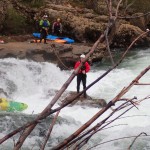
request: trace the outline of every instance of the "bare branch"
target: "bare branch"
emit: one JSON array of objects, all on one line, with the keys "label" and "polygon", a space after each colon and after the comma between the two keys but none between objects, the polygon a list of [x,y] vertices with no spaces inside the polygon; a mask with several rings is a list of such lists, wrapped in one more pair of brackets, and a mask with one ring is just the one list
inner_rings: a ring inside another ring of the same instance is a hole
[{"label": "bare branch", "polygon": [[133,0],[130,4],[127,5],[124,11],[124,14],[126,14],[127,9],[132,6],[135,2],[137,0]]},{"label": "bare branch", "polygon": [[150,85],[150,83],[135,83],[135,85]]},{"label": "bare branch", "polygon": [[117,3],[116,13],[115,15],[118,19],[118,13],[120,5],[122,1],[123,0],[119,0],[118,5]]},{"label": "bare branch", "polygon": [[61,111],[58,111],[53,119],[53,120],[49,129],[46,137],[45,136],[45,140],[41,148],[41,150],[44,150],[47,142],[49,138],[52,131],[53,127],[54,126],[58,116],[60,112]]},{"label": "bare branch", "polygon": [[99,129],[99,127],[105,123],[106,121],[107,120],[113,115],[117,112],[116,111],[120,110],[121,107],[127,103],[129,102],[126,102],[124,103],[117,108],[107,117],[95,126],[90,129],[90,130],[85,133],[87,134],[84,134],[84,136],[92,131],[94,131],[92,133],[80,142],[80,143],[76,146],[81,148],[80,145],[81,143],[82,145],[82,146],[86,143],[87,143],[90,138],[96,133],[100,131],[107,126],[116,120],[121,116],[131,109],[132,108],[134,107],[132,106],[128,109],[122,113],[114,119],[110,121]]},{"label": "bare branch", "polygon": [[107,7],[109,15],[109,18],[113,17],[112,16],[112,1],[110,0],[105,0]]},{"label": "bare branch", "polygon": [[131,19],[138,18],[149,15],[150,13],[150,12],[148,12],[146,13],[141,15],[135,16],[128,16],[124,17],[118,16],[118,19]]},{"label": "bare branch", "polygon": [[[125,139],[133,138],[134,137],[138,137],[136,136],[129,136],[127,137],[123,137],[114,139],[107,141],[103,142],[93,146],[93,147],[88,148],[87,150],[90,150],[100,145],[105,144],[111,142],[120,140]],[[147,135],[148,138],[150,135]],[[144,136],[146,135],[141,135]]]},{"label": "bare branch", "polygon": [[[87,143],[90,138],[96,133],[100,131],[106,126],[107,126],[111,123],[117,119],[121,118],[119,117],[121,116],[127,112],[128,110],[132,108],[131,106],[129,109],[114,119],[110,121],[105,125],[99,129],[97,128],[99,127],[101,123],[98,123],[94,128],[93,126],[94,131],[93,129],[94,132],[92,133],[81,142],[79,142],[81,143],[77,145],[77,147],[80,147],[78,145],[80,145],[82,143],[81,147],[82,146],[83,146],[86,142]],[[124,103],[114,110],[115,112],[119,110],[121,110],[121,108],[126,108],[124,107],[123,106],[123,105],[127,105],[125,104],[129,102],[129,99],[128,101]],[[131,101],[134,99],[136,98],[134,98],[130,100]],[[112,114],[109,115],[109,116],[110,117]],[[88,133],[88,132],[89,131],[85,132]],[[77,141],[77,140],[78,139],[74,140]],[[83,144],[84,141],[85,143]],[[123,116],[122,118],[124,118]],[[91,129],[90,130],[91,132]],[[84,135],[85,137],[85,134]]]},{"label": "bare branch", "polygon": [[55,45],[53,44],[52,43],[51,48],[52,48],[54,53],[61,64],[63,65],[64,69],[70,70],[70,68],[65,65],[62,61],[58,55],[58,53],[56,51]]},{"label": "bare branch", "polygon": [[144,132],[143,132],[141,133],[137,136],[135,138],[129,147],[128,150],[130,150],[133,145],[138,137],[140,137],[142,134],[146,136],[148,135]]}]

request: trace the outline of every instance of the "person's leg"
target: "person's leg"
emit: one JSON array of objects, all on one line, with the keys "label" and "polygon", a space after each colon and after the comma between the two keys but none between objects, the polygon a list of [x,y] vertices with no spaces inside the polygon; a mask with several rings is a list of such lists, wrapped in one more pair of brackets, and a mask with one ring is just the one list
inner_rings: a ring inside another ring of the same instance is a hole
[{"label": "person's leg", "polygon": [[58,28],[57,31],[57,36],[60,36],[60,32]]},{"label": "person's leg", "polygon": [[[83,89],[87,88],[86,87],[86,76],[87,78],[86,74],[84,74],[82,75],[82,79]],[[84,94],[85,99],[87,95],[86,94],[86,90],[84,93]]]},{"label": "person's leg", "polygon": [[40,44],[42,41],[42,36],[40,36]]},{"label": "person's leg", "polygon": [[41,29],[40,39],[40,43],[41,43],[43,38],[44,38],[44,31],[45,30]]},{"label": "person's leg", "polygon": [[59,36],[58,30],[56,28],[54,31],[54,35],[57,36]]},{"label": "person's leg", "polygon": [[46,38],[44,38],[44,44],[46,44]]},{"label": "person's leg", "polygon": [[46,44],[46,41],[47,33],[45,29],[43,33],[44,33],[44,44]]},{"label": "person's leg", "polygon": [[79,93],[80,89],[81,76],[79,73],[77,76],[77,93]]}]

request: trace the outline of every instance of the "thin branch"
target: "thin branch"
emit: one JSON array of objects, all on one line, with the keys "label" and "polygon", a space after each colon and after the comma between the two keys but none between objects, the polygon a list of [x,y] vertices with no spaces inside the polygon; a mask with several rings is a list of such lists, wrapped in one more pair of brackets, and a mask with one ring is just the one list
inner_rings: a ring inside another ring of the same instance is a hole
[{"label": "thin branch", "polygon": [[148,12],[146,13],[141,15],[135,16],[128,16],[124,17],[118,16],[118,19],[133,19],[142,17],[146,16],[150,14],[150,12]]},{"label": "thin branch", "polygon": [[135,83],[135,85],[150,85],[150,83]]},{"label": "thin branch", "polygon": [[113,17],[112,16],[112,1],[110,0],[105,0],[107,7],[109,15],[109,18]]},{"label": "thin branch", "polygon": [[[116,11],[116,15],[114,16],[113,17],[112,10],[112,1],[110,0],[105,0],[105,1],[107,5],[107,7],[109,11],[109,19],[107,27],[105,32],[104,33],[105,37],[106,47],[108,51],[111,61],[111,62],[114,67],[115,64],[110,50],[110,46],[108,38],[108,34],[110,31],[110,27],[114,25],[116,20],[118,16],[117,17],[118,13],[118,9],[121,2],[118,4]],[[121,1],[123,0],[119,0]]]},{"label": "thin branch", "polygon": [[132,6],[135,2],[137,0],[134,0],[134,1],[127,5],[124,11],[124,14],[126,14],[127,9]]},{"label": "thin branch", "polygon": [[118,19],[118,13],[120,5],[122,1],[123,0],[119,0],[118,5],[117,3],[116,13],[115,15]]},{"label": "thin branch", "polygon": [[108,26],[105,33],[106,46],[109,54],[110,56],[111,61],[113,66],[115,65],[112,55],[110,49],[108,38],[108,33],[110,24],[110,20],[108,23]]},{"label": "thin branch", "polygon": [[150,99],[150,95],[148,95],[148,96],[138,101],[135,102],[138,104],[147,99]]},{"label": "thin branch", "polygon": [[[104,126],[100,129],[98,129],[102,124],[107,123],[108,126],[110,123],[114,121],[115,120],[113,120],[106,122],[106,120],[107,120],[117,111],[122,109],[119,109],[123,107],[123,105],[124,105],[129,102],[127,100],[126,102],[122,104],[118,107],[115,109],[114,110],[108,117],[103,120],[93,127],[87,131],[77,138],[68,144],[71,145],[73,143],[77,142],[79,140],[84,137],[88,134],[89,134],[93,131],[92,135],[94,132],[94,134],[99,131],[103,129],[104,127]],[[89,135],[88,137],[90,137]]]},{"label": "thin branch", "polygon": [[60,112],[61,111],[58,111],[53,119],[53,120],[50,126],[46,137],[45,136],[45,140],[42,146],[41,145],[41,150],[44,150],[47,142],[49,138],[52,131],[53,127],[54,126],[58,116]]},{"label": "thin branch", "polygon": [[[137,137],[138,136],[126,136],[128,137],[123,137],[110,140],[100,143],[89,148],[86,150],[90,150],[100,145],[104,144],[115,141],[126,139]],[[148,135],[145,137],[149,137],[150,135]],[[145,136],[146,135],[142,135],[144,138]]]},{"label": "thin branch", "polygon": [[[134,103],[133,101],[134,105],[138,105],[143,101],[150,98],[150,96],[146,96],[146,97],[140,100],[134,101]],[[128,106],[132,104],[127,104]],[[127,98],[126,100],[128,100]],[[136,98],[136,97],[135,96],[135,98]],[[121,98],[121,100],[122,100],[122,99]]]},{"label": "thin branch", "polygon": [[[95,127],[92,128],[94,128],[94,132],[83,140],[82,142],[85,142],[83,141],[88,142],[89,139],[96,133],[102,130],[111,123],[120,118],[120,116],[121,116],[131,109],[132,107],[133,109],[133,106],[131,107],[127,110],[114,119],[108,122],[107,123],[107,124],[102,127],[98,129],[98,127],[99,127],[105,122],[103,121],[100,122],[102,123],[98,123]],[[130,101],[126,101],[125,103],[122,104],[114,110],[114,112],[109,115],[109,119],[116,111],[121,110],[121,107],[122,109],[124,105],[127,105],[125,104],[129,102]],[[131,102],[134,98],[130,100]],[[106,122],[106,120],[104,121]]]},{"label": "thin branch", "polygon": [[135,138],[129,147],[128,150],[130,150],[133,145],[139,136],[140,137],[142,135],[148,136],[147,135],[145,132],[143,132],[141,133],[137,136]]},{"label": "thin branch", "polygon": [[[82,145],[81,146],[82,146],[87,143],[90,138],[95,134],[100,131],[107,126],[116,120],[121,116],[131,109],[132,108],[134,107],[132,106],[128,109],[112,120],[110,121],[106,124],[100,128],[98,128],[106,122],[106,120],[107,120],[116,113],[116,111],[120,110],[120,106],[121,107],[125,104],[129,102],[126,102],[124,103],[117,108],[107,117],[95,126],[92,128],[93,132],[80,142],[77,146],[77,147],[81,148],[80,146],[81,143]],[[91,129],[88,131],[87,132],[88,134],[90,130],[91,133]]]},{"label": "thin branch", "polygon": [[51,46],[53,50],[54,53],[59,61],[63,66],[65,69],[70,70],[72,70],[64,64],[58,55],[58,53],[56,51],[55,45],[53,43]]}]

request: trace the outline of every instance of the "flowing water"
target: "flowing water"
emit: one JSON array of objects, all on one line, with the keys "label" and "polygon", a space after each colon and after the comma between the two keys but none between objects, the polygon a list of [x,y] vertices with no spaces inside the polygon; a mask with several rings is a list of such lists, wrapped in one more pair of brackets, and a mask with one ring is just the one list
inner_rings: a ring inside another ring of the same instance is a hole
[{"label": "flowing water", "polygon": [[[0,86],[4,91],[8,93],[10,99],[28,104],[28,109],[21,113],[14,113],[0,112],[0,138],[27,122],[31,120],[47,106],[56,93],[56,90],[59,90],[71,74],[73,70],[71,71],[61,71],[56,65],[49,63],[41,63],[25,60],[21,60],[10,58],[0,60]],[[128,86],[131,81],[143,70],[150,65],[150,48],[145,50],[134,50],[129,53],[120,66],[111,72],[87,91],[88,95],[95,98],[103,98],[108,102],[114,98],[121,90],[124,87]],[[87,148],[106,141],[123,137],[136,136],[143,132],[150,135],[150,99],[149,99],[142,102],[138,107],[138,109],[134,108],[125,114],[127,117],[119,119],[110,125],[108,126],[115,126],[104,130],[99,133],[95,134],[85,147],[82,148],[83,150]],[[46,146],[47,150],[59,143],[65,138],[72,134],[75,131],[95,114],[100,110],[97,108],[93,108],[77,106],[72,107],[67,107],[61,111],[60,116],[54,128],[50,139]],[[50,117],[45,121],[40,123],[24,143],[22,150],[38,150],[41,144],[51,121]],[[123,150],[127,149],[134,139],[135,138],[125,138],[127,139],[118,140],[97,146],[93,150]],[[87,78],[87,85],[91,83],[105,72],[110,67],[110,63],[107,59],[102,62],[92,66]],[[135,85],[123,98],[133,98],[135,95],[139,100],[149,95],[150,95],[150,86],[147,85],[143,86],[139,86]],[[133,145],[134,150],[150,150],[150,136],[138,138]],[[15,140],[16,142],[19,135],[17,135],[0,145],[0,149],[5,150],[11,150]],[[140,83],[150,83],[150,71],[140,79]],[[67,89],[69,91],[76,91],[76,79],[74,79]],[[112,112],[109,109],[108,112],[100,117],[98,121],[94,122],[92,126]],[[56,103],[54,107],[59,106]],[[114,108],[119,104],[118,102]],[[2,93],[1,96],[5,96]]]}]

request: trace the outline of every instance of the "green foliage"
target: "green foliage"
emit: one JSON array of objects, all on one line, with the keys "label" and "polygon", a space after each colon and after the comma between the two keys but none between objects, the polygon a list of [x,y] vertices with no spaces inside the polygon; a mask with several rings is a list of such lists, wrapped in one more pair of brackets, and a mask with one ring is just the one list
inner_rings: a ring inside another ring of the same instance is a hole
[{"label": "green foliage", "polygon": [[150,0],[124,0],[124,3],[125,1],[128,5],[132,3],[133,3],[131,7],[128,9],[132,8],[137,12],[149,12],[150,10]]},{"label": "green foliage", "polygon": [[[4,22],[4,31],[6,34],[16,34],[25,32],[26,20],[25,18],[15,11],[15,9],[11,8],[12,9],[8,9],[7,12],[6,18]],[[9,30],[9,33],[8,32]]]},{"label": "green foliage", "polygon": [[22,3],[31,7],[39,8],[40,7],[44,5],[44,0],[22,0]]}]

